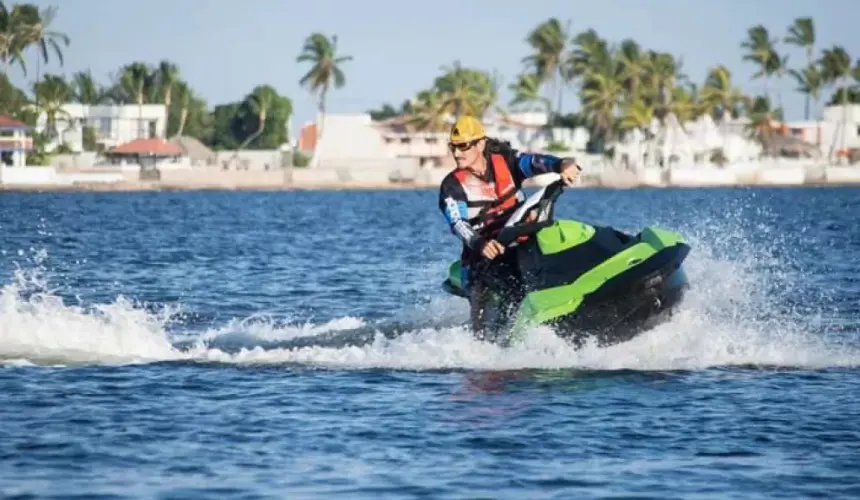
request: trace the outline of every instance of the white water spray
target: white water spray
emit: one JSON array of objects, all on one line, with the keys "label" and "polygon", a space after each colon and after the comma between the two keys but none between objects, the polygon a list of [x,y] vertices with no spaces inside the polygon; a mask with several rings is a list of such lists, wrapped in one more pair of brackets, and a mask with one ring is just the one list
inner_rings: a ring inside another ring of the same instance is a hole
[{"label": "white water spray", "polygon": [[296,349],[249,347],[231,353],[211,346],[211,341],[226,335],[240,335],[261,341],[281,340],[367,326],[361,318],[340,318],[321,324],[278,325],[250,318],[235,320],[218,328],[194,334],[190,347],[176,348],[177,336],[169,331],[177,311],[168,309],[154,314],[121,297],[110,303],[84,308],[66,304],[47,287],[39,267],[17,271],[12,282],[0,288],[0,363],[7,365],[33,364],[46,365],[121,364],[173,361],[212,362],[239,364],[301,364],[347,369],[382,367],[396,369],[461,369],[498,370],[540,368],[555,368],[659,370],[696,369],[729,365],[763,365],[806,368],[860,366],[860,349],[836,341],[784,314],[769,314],[761,308],[777,307],[761,294],[762,277],[754,272],[755,263],[718,260],[703,244],[696,242],[686,267],[693,287],[673,320],[624,344],[603,348],[588,344],[577,352],[546,328],[535,328],[523,343],[507,349],[474,340],[465,328],[440,326],[440,318],[467,318],[468,310],[465,300],[445,297],[432,302],[422,310],[411,311],[412,320],[423,317],[431,326],[410,331],[392,340],[380,335],[369,346],[336,348],[308,347]]}]

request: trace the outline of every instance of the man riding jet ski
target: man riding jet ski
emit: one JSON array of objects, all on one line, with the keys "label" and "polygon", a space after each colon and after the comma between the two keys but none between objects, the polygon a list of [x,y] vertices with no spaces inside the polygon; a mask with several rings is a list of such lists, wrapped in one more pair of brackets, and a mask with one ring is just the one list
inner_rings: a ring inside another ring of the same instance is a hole
[{"label": "man riding jet ski", "polygon": [[448,146],[458,166],[444,178],[440,186],[439,205],[452,231],[462,242],[459,280],[468,291],[473,329],[477,334],[481,332],[482,315],[486,308],[488,282],[516,276],[515,254],[505,254],[505,247],[495,238],[509,218],[525,199],[521,187],[526,178],[553,172],[561,174],[566,183],[573,185],[581,170],[572,158],[560,158],[555,156],[521,153],[511,148],[509,144],[486,137],[483,125],[473,116],[462,116],[451,127]]},{"label": "man riding jet ski", "polygon": [[[553,208],[564,187],[575,182],[581,169],[570,159],[518,153],[507,144],[486,138],[479,122],[469,116],[457,121],[451,131],[450,147],[459,166],[442,181],[439,204],[452,229],[463,241],[461,260],[452,263],[443,286],[448,292],[469,299],[473,332],[479,338],[505,344],[522,337],[529,326],[548,323],[557,333],[579,347],[590,335],[603,345],[625,341],[665,319],[682,297],[688,282],[681,265],[690,249],[679,235],[657,228],[647,228],[633,237],[609,227],[596,227],[572,220],[553,220]],[[522,181],[528,176],[558,172],[561,179],[543,188],[526,201],[521,191]]]}]

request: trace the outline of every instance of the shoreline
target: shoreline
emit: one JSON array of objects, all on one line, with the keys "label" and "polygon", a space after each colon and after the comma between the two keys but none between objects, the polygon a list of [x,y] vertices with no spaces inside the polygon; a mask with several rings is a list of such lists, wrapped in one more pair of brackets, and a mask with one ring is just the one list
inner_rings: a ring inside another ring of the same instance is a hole
[{"label": "shoreline", "polygon": [[[438,185],[431,183],[380,183],[358,182],[285,184],[281,185],[265,184],[250,184],[236,185],[180,182],[176,183],[153,181],[135,182],[52,184],[0,184],[0,192],[15,193],[59,192],[103,192],[107,193],[213,191],[283,192],[290,191],[366,191],[429,190],[438,189]],[[595,189],[618,190],[641,189],[715,189],[738,188],[819,188],[828,187],[841,188],[860,187],[860,182],[843,182],[809,181],[802,184],[741,182],[730,184],[712,184],[658,185],[638,183],[606,183],[585,181],[573,189]],[[533,183],[526,183],[525,188],[534,188],[538,186]]]}]

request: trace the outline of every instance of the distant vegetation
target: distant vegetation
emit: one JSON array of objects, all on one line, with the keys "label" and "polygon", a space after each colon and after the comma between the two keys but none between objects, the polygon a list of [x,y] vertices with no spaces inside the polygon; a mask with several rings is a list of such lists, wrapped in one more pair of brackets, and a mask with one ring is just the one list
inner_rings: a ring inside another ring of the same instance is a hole
[{"label": "distant vegetation", "polygon": [[[490,110],[535,109],[548,111],[555,126],[585,126],[592,134],[591,149],[601,150],[603,144],[630,130],[647,128],[654,118],[662,121],[672,112],[683,122],[708,113],[716,119],[726,116],[749,116],[754,134],[767,130],[772,120],[782,119],[782,93],[770,91],[772,83],[788,79],[807,97],[806,118],[819,115],[822,102],[841,104],[860,103],[860,60],[854,61],[842,46],[818,48],[813,18],[797,18],[780,39],[760,24],[749,29],[747,39],[739,43],[743,60],[755,66],[763,89],[762,95],[745,95],[733,81],[731,72],[722,64],[713,65],[701,85],[684,73],[681,61],[670,53],[648,50],[630,38],[617,43],[603,39],[593,30],[573,34],[569,24],[552,17],[537,26],[524,37],[530,52],[522,60],[524,69],[508,87],[515,97],[504,107],[499,102],[499,77],[482,69],[465,67],[456,62],[443,68],[432,84],[398,106],[388,104],[370,112],[375,121],[395,117],[416,130],[444,130],[447,115],[465,113],[482,116]],[[39,112],[44,112],[49,123],[44,137],[37,136],[37,146],[53,134],[64,103],[103,104],[165,104],[168,108],[167,138],[177,135],[193,136],[215,150],[276,148],[288,139],[285,123],[293,111],[292,101],[270,85],[258,85],[237,101],[210,106],[183,77],[179,67],[169,60],[128,62],[105,82],[86,71],[66,76],[54,73],[39,74],[42,65],[63,64],[63,53],[73,45],[69,37],[53,28],[58,7],[39,8],[26,3],[7,6],[0,0],[0,111],[33,125]],[[314,33],[308,36],[294,61],[307,67],[299,83],[317,96],[323,134],[327,95],[347,83],[344,67],[353,57],[339,53],[337,37]],[[35,67],[35,83],[27,91],[14,87],[6,76],[14,66],[29,76]],[[563,101],[573,95],[581,102],[581,111],[573,115],[561,115]],[[86,146],[92,149],[94,141],[92,130],[85,130]],[[788,56],[789,47],[797,50],[796,60]]]},{"label": "distant vegetation", "polygon": [[[647,49],[631,38],[617,43],[603,39],[594,29],[573,34],[569,24],[552,17],[535,27],[525,38],[530,51],[522,60],[524,69],[508,87],[513,95],[509,108],[548,111],[555,126],[583,126],[591,132],[591,150],[602,150],[602,145],[633,129],[646,129],[655,118],[662,121],[673,112],[682,123],[706,114],[714,118],[748,116],[751,121],[751,133],[760,136],[768,132],[772,121],[783,119],[782,94],[771,90],[771,83],[789,79],[806,98],[806,119],[819,115],[823,98],[829,94],[828,104],[860,103],[860,58],[855,63],[844,48],[839,45],[821,49],[817,44],[813,18],[798,18],[786,31],[782,39],[773,35],[762,25],[750,27],[746,39],[739,44],[742,60],[756,67],[755,78],[762,82],[762,95],[747,95],[742,92],[724,64],[712,66],[701,84],[684,72],[681,60],[672,54]],[[496,104],[499,87],[497,78],[482,70],[455,65],[444,69],[433,85],[398,107],[386,104],[370,113],[376,120],[397,117],[419,129],[442,129],[446,114],[465,112],[481,115]],[[580,101],[580,112],[573,115],[561,115],[563,100],[572,94]],[[788,52],[793,47],[799,54],[796,64],[791,64]]]},{"label": "distant vegetation", "polygon": [[[55,125],[63,113],[62,105],[70,102],[86,104],[164,104],[168,107],[167,137],[182,135],[194,137],[215,150],[256,149],[275,149],[288,140],[286,123],[293,111],[292,101],[270,85],[258,85],[238,101],[210,106],[182,77],[179,67],[168,59],[153,63],[135,60],[123,66],[106,82],[100,81],[88,71],[65,76],[57,74],[36,74],[33,86],[26,92],[13,86],[6,75],[14,65],[29,76],[32,67],[57,62],[62,67],[64,51],[69,49],[72,41],[66,34],[54,31],[52,25],[58,11],[57,6],[40,10],[32,4],[18,4],[8,7],[0,0],[0,60],[3,72],[0,76],[0,113],[7,114],[33,125],[40,112],[44,112],[48,123],[46,137],[56,133]],[[330,89],[342,87],[346,80],[339,64],[350,59],[335,54],[336,38],[314,33],[308,37],[296,61],[307,64],[309,68],[301,83],[319,96],[319,110],[325,112],[325,100]],[[92,130],[85,131],[85,145],[92,150],[94,139]],[[37,147],[46,138],[36,136]]]}]

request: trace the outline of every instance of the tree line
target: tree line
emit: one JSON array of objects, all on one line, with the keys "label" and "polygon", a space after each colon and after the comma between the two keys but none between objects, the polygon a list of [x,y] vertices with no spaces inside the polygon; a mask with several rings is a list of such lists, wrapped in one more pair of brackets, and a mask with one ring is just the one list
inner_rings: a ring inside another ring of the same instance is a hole
[{"label": "tree line", "polygon": [[[533,28],[524,39],[530,52],[521,60],[524,69],[507,87],[513,96],[508,105],[510,109],[546,111],[554,126],[585,126],[591,133],[593,151],[603,150],[602,145],[636,128],[646,133],[654,118],[663,123],[669,114],[674,114],[681,123],[709,114],[715,119],[749,117],[751,134],[761,137],[771,131],[773,122],[783,120],[782,92],[772,90],[771,83],[789,79],[798,91],[806,96],[805,118],[819,117],[825,95],[830,94],[828,105],[860,103],[860,58],[854,62],[843,46],[818,47],[814,19],[802,16],[788,27],[781,40],[761,24],[749,28],[746,39],[739,43],[742,60],[757,68],[754,78],[762,82],[762,92],[752,95],[743,92],[725,64],[711,66],[701,83],[685,73],[681,59],[670,53],[648,49],[633,39],[611,42],[592,29],[576,33],[558,18],[550,18]],[[500,86],[497,76],[478,68],[464,68],[456,64],[445,69],[429,89],[420,92],[399,106],[388,104],[370,112],[377,121],[398,117],[404,124],[420,129],[443,130],[444,116],[464,112],[482,116],[497,99]],[[561,112],[564,99],[572,94],[580,103],[579,112],[565,115]],[[793,65],[792,49],[801,53],[798,63]]]},{"label": "tree line", "polygon": [[[590,150],[603,151],[603,145],[636,128],[646,132],[654,119],[662,122],[672,113],[682,123],[707,114],[717,119],[749,116],[753,134],[767,134],[773,121],[783,119],[782,93],[773,91],[771,84],[789,78],[806,97],[805,118],[819,115],[822,102],[844,105],[860,102],[860,59],[854,62],[843,46],[818,47],[814,20],[806,16],[795,20],[780,39],[762,25],[752,26],[739,45],[742,60],[757,67],[754,78],[761,80],[763,92],[749,96],[740,90],[726,65],[714,64],[700,83],[685,73],[681,59],[672,54],[643,47],[631,38],[612,43],[592,29],[577,33],[558,18],[546,19],[525,35],[528,52],[521,60],[523,69],[507,87],[514,97],[503,107],[499,102],[500,76],[481,68],[464,67],[457,61],[443,68],[431,84],[397,106],[388,103],[370,113],[374,120],[394,118],[413,130],[444,131],[450,115],[469,114],[481,117],[492,110],[504,113],[508,110],[546,110],[553,126],[586,127],[591,133]],[[64,112],[61,105],[72,101],[84,104],[163,104],[169,109],[165,137],[180,135],[195,137],[214,150],[277,147],[289,139],[285,125],[292,112],[292,101],[269,85],[258,85],[239,101],[211,106],[182,77],[178,66],[169,60],[150,62],[138,60],[122,66],[107,82],[100,82],[89,72],[79,72],[67,77],[57,74],[39,74],[42,63],[63,62],[63,52],[72,44],[69,36],[52,28],[58,11],[56,7],[39,8],[27,3],[7,6],[0,0],[0,113],[12,115],[32,124],[40,112],[46,115],[50,135]],[[319,116],[317,136],[324,134],[327,96],[346,83],[344,64],[354,59],[339,52],[337,37],[315,32],[306,38],[295,62],[309,65],[299,83],[317,96]],[[29,94],[13,86],[6,76],[14,65],[26,74],[36,62],[36,77]],[[564,100],[573,96],[580,102],[579,112],[562,114]],[[800,54],[796,65],[792,48]]]},{"label": "tree line", "polygon": [[[8,7],[0,0],[0,60],[3,70],[0,80],[0,113],[8,114],[34,126],[39,114],[44,114],[47,124],[43,137],[37,134],[37,144],[58,134],[57,125],[64,117],[63,105],[69,103],[92,105],[111,104],[164,104],[168,113],[164,137],[185,136],[195,137],[214,150],[273,149],[288,141],[286,124],[293,111],[292,101],[270,85],[258,85],[240,100],[211,107],[182,76],[177,64],[167,59],[154,62],[134,61],[120,67],[107,82],[101,82],[88,71],[77,72],[68,77],[57,74],[38,74],[42,63],[51,63],[55,59],[62,66],[64,51],[71,46],[71,37],[52,28],[59,8],[52,6],[41,10],[31,4],[16,4]],[[345,85],[345,76],[339,65],[352,58],[336,54],[337,38],[314,33],[307,38],[295,61],[310,65],[299,83],[318,96],[318,108],[324,113],[328,91]],[[15,65],[27,76],[35,62],[37,73],[29,93],[14,86],[8,78],[9,70]],[[94,148],[94,130],[85,126],[84,139],[86,149]]]}]

